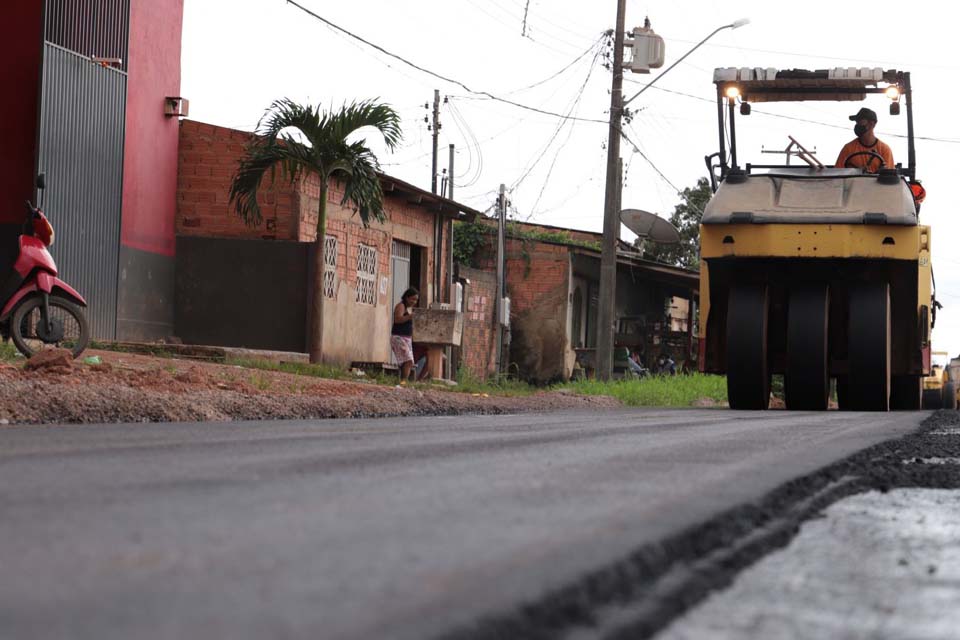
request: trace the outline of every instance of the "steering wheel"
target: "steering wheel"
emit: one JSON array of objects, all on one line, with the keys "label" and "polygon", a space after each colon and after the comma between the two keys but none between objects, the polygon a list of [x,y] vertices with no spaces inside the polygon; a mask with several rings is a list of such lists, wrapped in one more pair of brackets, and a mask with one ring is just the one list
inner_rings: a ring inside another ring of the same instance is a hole
[{"label": "steering wheel", "polygon": [[[861,168],[870,173],[875,173],[885,166],[885,163],[883,157],[875,151],[858,151],[849,155],[844,162],[844,167],[849,168]],[[868,156],[868,159],[863,167],[858,167],[852,164],[851,163],[851,159],[859,156]],[[870,169],[871,164],[874,160],[878,161],[879,165],[875,171]]]}]

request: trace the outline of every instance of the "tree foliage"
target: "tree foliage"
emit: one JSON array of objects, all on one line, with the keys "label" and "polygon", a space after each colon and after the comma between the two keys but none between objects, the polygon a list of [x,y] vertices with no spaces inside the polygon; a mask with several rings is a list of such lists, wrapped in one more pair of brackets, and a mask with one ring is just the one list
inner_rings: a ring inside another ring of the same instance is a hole
[{"label": "tree foliage", "polygon": [[695,269],[699,269],[699,226],[704,208],[713,194],[707,178],[700,178],[695,186],[684,189],[681,193],[681,200],[668,220],[680,231],[681,242],[676,245],[668,245],[658,244],[648,240],[641,243],[639,238],[634,246],[642,252],[644,258],[677,266]]},{"label": "tree foliage", "polygon": [[[292,183],[305,173],[316,173],[325,187],[331,178],[343,179],[345,188],[341,204],[354,209],[365,225],[372,219],[383,220],[381,185],[377,173],[380,167],[376,157],[363,141],[348,142],[349,135],[363,127],[374,127],[381,133],[388,149],[394,151],[401,138],[399,115],[389,106],[370,100],[343,105],[338,111],[322,111],[319,105],[300,104],[286,98],[276,101],[269,107],[257,126],[256,135],[249,144],[232,181],[229,195],[237,213],[247,224],[258,225],[262,219],[257,194],[265,177],[275,181],[278,169],[283,180]],[[317,235],[319,241],[323,232],[322,228]]]}]

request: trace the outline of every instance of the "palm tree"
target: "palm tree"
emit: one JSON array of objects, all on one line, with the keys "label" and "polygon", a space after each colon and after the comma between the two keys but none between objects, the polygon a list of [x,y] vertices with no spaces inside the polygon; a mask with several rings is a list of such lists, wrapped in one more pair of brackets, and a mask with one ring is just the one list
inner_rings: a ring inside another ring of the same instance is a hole
[{"label": "palm tree", "polygon": [[391,107],[371,100],[344,105],[336,112],[321,111],[320,107],[281,99],[271,104],[257,126],[257,136],[249,144],[232,181],[229,198],[237,213],[247,224],[256,225],[263,221],[256,195],[267,173],[272,183],[279,167],[282,179],[292,184],[309,173],[318,174],[320,181],[320,197],[314,258],[312,307],[309,311],[310,317],[309,356],[312,363],[322,362],[324,247],[327,199],[331,179],[340,180],[345,187],[341,205],[351,207],[366,227],[372,218],[382,222],[384,218],[378,159],[363,141],[349,142],[347,138],[362,127],[375,127],[382,135],[388,149],[393,151],[401,140],[400,117]]}]

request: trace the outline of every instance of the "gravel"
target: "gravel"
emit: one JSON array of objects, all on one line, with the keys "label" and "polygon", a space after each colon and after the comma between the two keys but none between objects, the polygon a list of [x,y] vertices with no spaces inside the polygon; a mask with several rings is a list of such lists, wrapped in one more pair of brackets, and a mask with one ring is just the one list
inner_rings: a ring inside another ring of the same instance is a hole
[{"label": "gravel", "polygon": [[614,398],[590,397],[558,392],[543,392],[525,396],[508,397],[461,393],[423,387],[413,388],[310,377],[220,364],[102,351],[87,351],[85,356],[98,356],[102,364],[87,365],[80,361],[65,364],[61,359],[50,358],[51,365],[32,370],[17,364],[0,365],[0,425],[29,424],[202,421],[408,416],[421,415],[492,414],[619,406]]}]

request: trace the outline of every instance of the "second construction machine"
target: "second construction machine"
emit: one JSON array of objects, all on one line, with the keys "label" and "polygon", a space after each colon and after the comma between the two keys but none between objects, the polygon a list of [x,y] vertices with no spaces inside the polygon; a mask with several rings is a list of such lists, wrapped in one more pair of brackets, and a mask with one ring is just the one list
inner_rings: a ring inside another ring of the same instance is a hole
[{"label": "second construction machine", "polygon": [[[916,176],[910,73],[893,70],[846,68],[814,70],[716,69],[720,150],[707,158],[715,193],[703,212],[701,232],[700,370],[727,375],[729,404],[734,409],[767,409],[773,374],[783,374],[787,409],[824,410],[829,403],[833,378],[840,409],[859,410],[920,409],[923,377],[930,373],[930,341],[936,313],[930,257],[931,229],[919,223],[919,210],[925,194]],[[903,105],[908,151],[907,165],[885,166],[882,157],[869,157],[866,167],[827,167],[791,136],[785,165],[739,163],[736,141],[736,115],[749,115],[752,103],[803,101],[863,101],[873,94],[887,94],[890,115],[899,115]],[[792,154],[806,163],[789,166]]]}]

